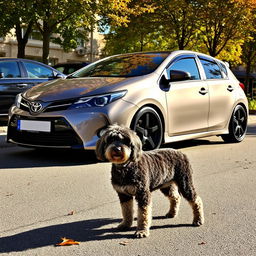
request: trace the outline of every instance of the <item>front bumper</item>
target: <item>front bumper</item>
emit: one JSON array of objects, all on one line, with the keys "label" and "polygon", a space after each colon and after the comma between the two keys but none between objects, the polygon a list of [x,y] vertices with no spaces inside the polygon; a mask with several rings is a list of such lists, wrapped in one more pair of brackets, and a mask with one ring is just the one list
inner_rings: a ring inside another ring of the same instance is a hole
[{"label": "front bumper", "polygon": [[[113,123],[122,124],[126,126],[130,126],[131,120],[138,108],[133,104],[123,100],[119,100],[114,102],[103,108],[92,108],[76,109],[54,112],[41,113],[37,115],[32,115],[28,112],[14,106],[10,109],[7,136],[7,142],[18,144],[18,145],[27,147],[44,148],[66,148],[79,149],[94,150],[98,139],[100,130]],[[51,131],[47,132],[20,130],[18,127],[18,120],[47,121],[51,123]]]}]

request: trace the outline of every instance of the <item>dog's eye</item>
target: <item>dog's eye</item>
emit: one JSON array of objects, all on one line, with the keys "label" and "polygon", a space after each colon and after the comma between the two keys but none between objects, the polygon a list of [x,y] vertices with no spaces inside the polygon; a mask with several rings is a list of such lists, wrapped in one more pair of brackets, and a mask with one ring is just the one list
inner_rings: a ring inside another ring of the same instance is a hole
[{"label": "dog's eye", "polygon": [[125,138],[124,137],[123,142],[125,145],[130,145],[131,143],[131,142],[129,138]]}]

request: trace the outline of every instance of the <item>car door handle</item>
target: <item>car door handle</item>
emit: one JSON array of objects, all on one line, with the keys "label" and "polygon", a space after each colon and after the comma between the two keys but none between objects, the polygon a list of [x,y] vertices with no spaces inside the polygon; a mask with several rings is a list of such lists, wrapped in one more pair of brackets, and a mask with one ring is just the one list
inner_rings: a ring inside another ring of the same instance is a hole
[{"label": "car door handle", "polygon": [[204,95],[208,93],[208,91],[203,87],[202,87],[199,92],[201,95]]},{"label": "car door handle", "polygon": [[17,84],[17,88],[21,89],[24,88],[28,87],[29,85],[30,84],[20,83],[22,84]]},{"label": "car door handle", "polygon": [[227,88],[228,91],[232,92],[234,89],[230,84]]}]

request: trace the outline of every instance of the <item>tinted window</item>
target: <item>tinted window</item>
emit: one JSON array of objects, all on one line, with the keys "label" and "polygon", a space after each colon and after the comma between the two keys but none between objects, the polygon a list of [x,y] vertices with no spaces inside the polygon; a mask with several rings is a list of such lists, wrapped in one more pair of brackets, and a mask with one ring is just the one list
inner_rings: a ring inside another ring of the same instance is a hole
[{"label": "tinted window", "polygon": [[29,62],[24,62],[24,64],[27,70],[28,76],[30,78],[46,78],[53,77],[53,71],[49,68],[45,67],[41,65]]},{"label": "tinted window", "polygon": [[164,60],[170,53],[139,53],[137,54],[130,54],[110,57],[110,58],[103,60],[99,62],[86,67],[79,72],[75,73],[73,77],[129,77],[140,76],[148,74],[154,71]]},{"label": "tinted window", "polygon": [[222,76],[219,66],[213,61],[206,60],[204,59],[200,59],[201,62],[203,66],[206,76],[207,79],[221,79],[222,77]]},{"label": "tinted window", "polygon": [[192,81],[193,80],[199,80],[200,78],[199,72],[198,69],[196,62],[194,58],[187,58],[176,61],[174,64],[173,63],[169,69],[170,70],[176,70],[188,72],[190,73]]},{"label": "tinted window", "polygon": [[2,73],[4,74],[4,78],[17,78],[21,77],[20,70],[17,62],[13,61],[1,61],[0,64],[0,73]]},{"label": "tinted window", "polygon": [[219,63],[222,71],[224,74],[226,78],[228,75],[227,69],[225,65],[223,63]]}]

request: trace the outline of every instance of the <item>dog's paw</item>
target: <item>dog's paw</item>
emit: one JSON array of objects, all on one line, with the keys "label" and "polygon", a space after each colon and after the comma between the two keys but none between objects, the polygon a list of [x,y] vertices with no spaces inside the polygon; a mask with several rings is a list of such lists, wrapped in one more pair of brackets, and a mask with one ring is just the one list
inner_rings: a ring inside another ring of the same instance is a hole
[{"label": "dog's paw", "polygon": [[123,230],[129,230],[131,226],[132,225],[124,222],[121,222],[117,227],[117,229],[122,231]]},{"label": "dog's paw", "polygon": [[176,217],[177,214],[173,212],[169,212],[164,216],[167,218],[172,218]]},{"label": "dog's paw", "polygon": [[149,230],[137,230],[135,234],[136,237],[139,238],[145,238],[149,236]]},{"label": "dog's paw", "polygon": [[196,218],[198,219],[194,219],[192,225],[195,226],[199,226],[203,225],[204,221],[204,219],[200,218]]}]

